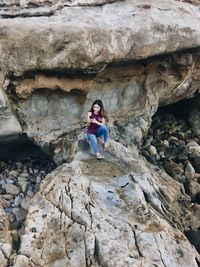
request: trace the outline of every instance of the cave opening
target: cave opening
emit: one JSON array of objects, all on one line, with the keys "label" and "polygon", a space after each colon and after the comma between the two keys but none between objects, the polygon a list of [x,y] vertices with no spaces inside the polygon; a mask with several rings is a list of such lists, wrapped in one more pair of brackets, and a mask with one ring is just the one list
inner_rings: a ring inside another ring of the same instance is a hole
[{"label": "cave opening", "polygon": [[190,112],[192,104],[193,106],[194,98],[190,98],[192,99],[188,99],[182,100],[178,102],[168,105],[159,107],[157,111],[154,116],[157,116],[159,113],[159,116],[162,115],[170,114],[174,116],[176,118],[180,120],[182,119],[183,120],[188,123],[188,119]]},{"label": "cave opening", "polygon": [[0,142],[0,160],[5,162],[12,161],[25,161],[34,159],[43,160],[47,160],[51,161],[51,160],[50,156],[46,154],[41,150],[39,146],[38,146],[31,140],[30,140],[26,134],[20,134],[22,135],[10,136],[1,139]]},{"label": "cave opening", "polygon": [[18,252],[21,237],[24,233],[26,216],[28,212],[31,200],[37,192],[42,181],[48,173],[52,172],[56,167],[56,166],[51,157],[43,152],[34,142],[30,140],[26,134],[18,135],[17,136],[1,137],[0,146],[0,196],[2,208],[9,218],[11,231],[17,231],[13,239],[13,251]]}]

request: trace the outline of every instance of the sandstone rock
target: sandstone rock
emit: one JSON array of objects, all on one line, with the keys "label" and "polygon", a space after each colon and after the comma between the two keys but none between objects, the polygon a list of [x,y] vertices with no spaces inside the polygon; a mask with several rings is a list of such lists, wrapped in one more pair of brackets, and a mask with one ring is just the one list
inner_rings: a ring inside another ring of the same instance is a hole
[{"label": "sandstone rock", "polygon": [[[110,5],[100,6],[95,8],[85,7],[67,7],[59,9],[50,18],[44,16],[28,19],[30,18],[1,19],[0,23],[2,34],[5,37],[1,39],[1,59],[4,72],[10,71],[20,76],[25,71],[41,69],[81,69],[108,62],[117,61],[146,58],[156,54],[169,53],[175,51],[193,47],[197,47],[200,43],[198,22],[199,14],[197,7],[183,3],[173,1],[169,2],[157,1],[146,2],[143,6],[139,0],[133,2],[125,1],[121,4],[116,2]],[[9,54],[15,48],[18,52]],[[42,51],[48,51],[45,55]],[[151,35],[147,34],[151,31]],[[37,42],[37,46],[33,45]],[[157,48],[155,52],[155,44]],[[16,39],[18,40],[17,46]]]},{"label": "sandstone rock", "polygon": [[[38,193],[33,197],[26,220],[26,225],[20,248],[20,255],[16,257],[15,266],[26,266],[28,259],[38,265],[46,267],[52,265],[63,266],[64,262],[68,266],[104,266],[121,266],[125,264],[129,266],[150,266],[154,264],[165,266],[188,266],[197,267],[198,254],[179,230],[173,228],[169,220],[169,206],[174,205],[177,194],[181,193],[180,185],[161,172],[157,173],[148,167],[145,162],[129,151],[129,156],[124,157],[128,152],[127,148],[111,141],[111,153],[118,151],[108,162],[103,162],[94,160],[86,161],[80,161],[80,153],[76,154],[73,161],[69,164],[63,164],[43,180]],[[117,160],[121,161],[122,170],[116,165]],[[158,199],[163,197],[163,203]],[[182,252],[177,254],[176,249]],[[115,170],[116,175],[112,176]]]},{"label": "sandstone rock", "polygon": [[5,93],[2,89],[0,83],[0,141],[5,139],[13,135],[16,135],[22,132],[21,127],[19,123],[13,114],[10,107],[8,99]]},{"label": "sandstone rock", "polygon": [[5,267],[8,265],[8,260],[11,255],[12,251],[12,239],[10,231],[10,225],[9,216],[4,212],[2,207],[0,203],[0,219],[1,223],[0,234],[0,266]]}]

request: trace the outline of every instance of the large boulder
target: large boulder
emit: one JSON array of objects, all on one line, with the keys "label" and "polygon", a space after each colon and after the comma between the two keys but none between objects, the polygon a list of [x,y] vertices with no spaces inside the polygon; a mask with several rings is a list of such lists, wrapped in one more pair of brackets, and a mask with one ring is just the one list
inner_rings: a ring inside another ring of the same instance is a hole
[{"label": "large boulder", "polygon": [[14,267],[35,266],[51,267],[56,266],[82,267],[87,266],[97,267],[102,266],[137,266],[145,266],[176,267],[180,266],[187,267],[197,267],[200,257],[181,231],[174,226],[179,223],[179,228],[183,231],[189,227],[189,220],[183,219],[183,215],[192,217],[192,211],[188,208],[183,208],[179,199],[184,197],[180,185],[161,171],[157,172],[149,167],[142,159],[118,143],[111,142],[110,152],[112,156],[105,162],[93,160],[84,153],[78,152],[71,163],[62,165],[44,179],[38,192],[33,199],[26,220],[25,232],[22,237],[19,252],[16,258]]},{"label": "large boulder", "polygon": [[[47,16],[39,16],[29,13],[29,8],[33,7],[35,1],[13,1],[17,3],[14,12],[18,9],[19,14],[13,14],[12,5],[7,7],[7,17],[15,17],[13,18],[0,18],[0,48],[1,68],[7,73],[17,76],[19,76],[26,72],[40,70],[85,69],[95,70],[101,69],[102,65],[108,63],[143,59],[152,56],[200,46],[200,30],[199,25],[200,11],[196,6],[181,2],[161,0],[157,1],[149,1],[134,0],[130,1],[100,1],[100,5],[98,1],[50,1],[58,8],[53,13]],[[22,14],[20,18],[20,9],[25,5],[27,16]],[[49,8],[44,1],[40,1],[36,6],[45,6]],[[72,6],[68,3],[72,2]]]}]

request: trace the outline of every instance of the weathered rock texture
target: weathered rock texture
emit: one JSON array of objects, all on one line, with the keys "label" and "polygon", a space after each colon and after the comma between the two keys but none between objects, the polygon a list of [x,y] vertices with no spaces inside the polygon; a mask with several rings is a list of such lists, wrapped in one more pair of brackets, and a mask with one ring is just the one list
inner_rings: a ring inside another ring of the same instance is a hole
[{"label": "weathered rock texture", "polygon": [[4,91],[0,88],[0,138],[2,139],[6,138],[7,140],[11,136],[20,134],[22,131],[20,124],[17,119],[13,114],[9,102],[8,98]]},{"label": "weathered rock texture", "polygon": [[[0,19],[0,31],[1,41],[0,48],[1,66],[5,73],[12,73],[16,76],[20,76],[25,72],[40,70],[71,69],[81,69],[92,68],[96,65],[99,69],[99,64],[134,60],[141,59],[164,53],[169,53],[188,48],[200,46],[199,10],[198,7],[181,2],[161,0],[159,1],[150,1],[132,0],[106,4],[94,7],[86,6],[63,7],[57,10],[53,16],[47,17],[44,16],[40,17],[5,19]],[[27,5],[29,1],[23,1]],[[12,9],[7,11],[12,13]]]},{"label": "weathered rock texture", "polygon": [[[139,144],[143,135],[147,132],[152,116],[159,105],[168,104],[192,96],[199,88],[199,49],[185,53],[181,52],[172,56],[162,56],[150,60],[145,58],[188,48],[194,48],[200,46],[199,8],[179,1],[103,1],[99,2],[91,1],[42,1],[38,2],[26,1],[20,2],[14,1],[7,5],[5,0],[2,4],[5,8],[7,16],[16,17],[11,19],[5,19],[3,13],[0,22],[0,45],[1,69],[4,82],[1,86],[6,89],[14,103],[13,110],[17,113],[23,130],[48,153],[53,154],[56,161],[60,162],[69,158],[71,144],[84,125],[86,112],[94,99],[101,98],[104,102],[110,117],[110,126],[115,124],[117,132],[119,127],[123,126],[126,133],[134,132],[129,142]],[[38,10],[38,8],[55,8],[56,12],[48,16],[35,17],[31,10]],[[20,14],[21,10],[26,10],[27,16]],[[146,60],[134,62],[139,59]],[[142,123],[140,119],[143,115]]]},{"label": "weathered rock texture", "polygon": [[[19,252],[14,267],[35,266],[81,266],[155,266],[198,266],[199,256],[194,250],[181,232],[173,227],[177,224],[186,229],[189,221],[183,221],[181,211],[190,214],[189,208],[183,208],[179,201],[184,195],[179,184],[161,171],[157,172],[149,168],[144,161],[117,143],[112,142],[111,150],[114,156],[108,162],[94,161],[87,161],[80,152],[75,156],[75,160],[70,164],[64,164],[45,178],[29,209],[29,213],[26,220],[26,226]],[[171,214],[176,211],[176,216],[171,218]],[[121,168],[116,162],[121,161]]]},{"label": "weathered rock texture", "polygon": [[[169,104],[195,95],[199,91],[200,71],[200,14],[199,7],[180,1],[141,1],[137,0],[117,1],[78,0],[74,1],[0,1],[0,40],[1,106],[0,115],[4,116],[5,109],[9,111],[8,121],[0,125],[0,134],[3,138],[10,134],[14,135],[23,131],[46,152],[52,156],[57,164],[74,159],[71,163],[63,165],[45,179],[30,205],[20,246],[7,256],[1,255],[2,262],[5,266],[14,260],[14,267],[39,266],[47,267],[76,266],[170,266],[197,267],[200,261],[199,255],[183,235],[184,230],[199,229],[199,222],[193,214],[190,199],[185,193],[183,187],[161,171],[149,165],[135,154],[134,143],[139,147],[151,123],[151,118],[159,106]],[[92,161],[90,155],[78,152],[77,141],[85,126],[85,116],[92,102],[97,98],[102,99],[110,117],[109,125],[112,139],[118,142],[111,142],[111,150],[105,163]],[[3,127],[11,122],[14,127]],[[8,95],[11,104],[5,101]]]},{"label": "weathered rock texture", "polygon": [[5,214],[5,213],[3,210],[3,202],[0,196],[0,266],[5,267],[7,267],[9,262],[9,259],[11,255],[12,251],[12,241],[13,239],[11,234],[10,227],[9,216]]}]

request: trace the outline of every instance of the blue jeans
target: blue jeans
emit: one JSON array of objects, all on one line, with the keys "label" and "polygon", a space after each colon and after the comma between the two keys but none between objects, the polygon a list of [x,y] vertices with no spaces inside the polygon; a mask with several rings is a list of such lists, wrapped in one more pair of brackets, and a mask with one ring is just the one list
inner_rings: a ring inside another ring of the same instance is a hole
[{"label": "blue jeans", "polygon": [[104,140],[104,144],[108,142],[108,127],[105,125],[101,125],[98,130],[95,136],[95,134],[87,134],[87,137],[93,149],[96,154],[99,153],[99,149],[97,141],[97,137],[99,137],[103,135]]}]

